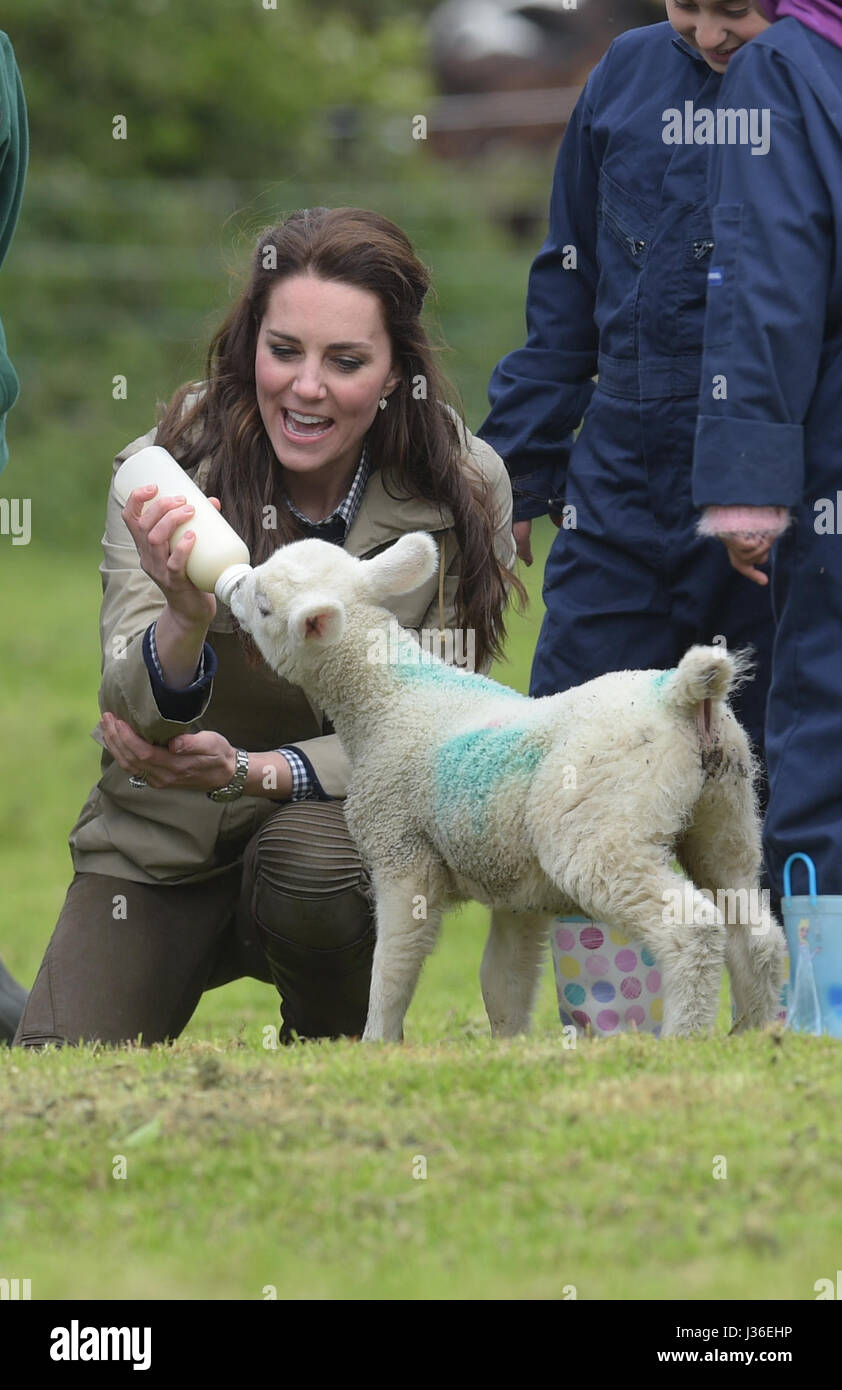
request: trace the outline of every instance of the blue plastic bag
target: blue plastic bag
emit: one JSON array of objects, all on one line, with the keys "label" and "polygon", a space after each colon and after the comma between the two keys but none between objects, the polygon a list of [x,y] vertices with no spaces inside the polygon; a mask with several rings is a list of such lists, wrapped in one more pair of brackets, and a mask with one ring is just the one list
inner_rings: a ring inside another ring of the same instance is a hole
[{"label": "blue plastic bag", "polygon": [[[790,979],[786,991],[786,1024],[792,1030],[816,1035],[823,1034],[842,1038],[842,896],[818,896],[815,865],[808,855],[799,852],[790,855],[785,864],[783,874],[784,896],[781,903],[790,959]],[[808,877],[808,896],[791,895],[791,867],[799,859],[806,865]]]}]

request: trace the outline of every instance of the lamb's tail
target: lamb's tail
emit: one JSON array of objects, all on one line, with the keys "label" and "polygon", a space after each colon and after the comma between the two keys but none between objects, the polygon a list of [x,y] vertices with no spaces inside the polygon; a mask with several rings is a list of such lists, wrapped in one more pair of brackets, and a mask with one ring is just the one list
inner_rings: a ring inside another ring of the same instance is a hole
[{"label": "lamb's tail", "polygon": [[694,646],[685,655],[663,688],[663,699],[677,711],[689,717],[697,716],[700,732],[710,734],[711,704],[722,701],[745,680],[750,679],[753,672],[753,659],[750,651],[731,652],[724,648],[716,647]]}]

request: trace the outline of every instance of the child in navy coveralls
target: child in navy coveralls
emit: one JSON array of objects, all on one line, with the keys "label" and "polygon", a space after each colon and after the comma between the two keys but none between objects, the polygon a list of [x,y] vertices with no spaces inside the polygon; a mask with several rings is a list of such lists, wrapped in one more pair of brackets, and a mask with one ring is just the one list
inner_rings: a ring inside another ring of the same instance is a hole
[{"label": "child in navy coveralls", "polygon": [[[794,850],[808,853],[815,863],[821,896],[842,895],[842,6],[833,0],[766,0],[765,11],[776,23],[733,62],[721,94],[723,104],[770,112],[771,136],[767,155],[753,159],[742,146],[717,148],[710,166],[716,248],[709,295],[694,478],[695,500],[705,510],[704,529],[725,538],[736,570],[766,586],[766,576],[755,567],[764,562],[776,535],[771,591],[777,625],[766,738],[770,791],[763,846],[772,885],[780,892],[783,863]],[[728,395],[712,390],[714,378],[725,378]]]},{"label": "child in navy coveralls", "polygon": [[[720,84],[734,53],[769,26],[746,0],[666,1],[669,21],[620,35],[591,75],[567,129],[558,159],[551,200],[549,234],[531,269],[527,302],[528,342],[498,363],[488,388],[492,408],[480,431],[507,462],[515,493],[515,519],[520,522],[567,505],[566,522],[553,542],[544,579],[546,612],[533,664],[531,694],[553,694],[617,668],[673,667],[690,644],[724,637],[729,648],[754,647],[758,673],[735,700],[735,709],[761,753],[772,635],[769,595],[732,569],[723,550],[698,535],[691,485],[694,434],[698,409],[706,287],[714,247],[707,186]],[[764,131],[747,123],[737,133],[761,149]],[[574,446],[571,433],[585,419]]]}]

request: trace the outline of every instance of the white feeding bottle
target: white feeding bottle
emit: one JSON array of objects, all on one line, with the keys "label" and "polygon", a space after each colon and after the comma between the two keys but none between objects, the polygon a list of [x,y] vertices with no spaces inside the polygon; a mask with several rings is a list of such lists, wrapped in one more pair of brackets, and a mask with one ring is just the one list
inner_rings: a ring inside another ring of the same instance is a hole
[{"label": "white feeding bottle", "polygon": [[159,446],[149,446],[132,455],[120,466],[113,480],[114,490],[120,504],[125,506],[132,491],[149,484],[157,484],[159,496],[182,496],[195,508],[193,516],[177,527],[172,536],[171,548],[175,546],[187,530],[194,530],[196,538],[186,563],[187,576],[196,587],[215,596],[228,606],[235,587],[251,570],[249,550],[243,541],[167,450]]}]

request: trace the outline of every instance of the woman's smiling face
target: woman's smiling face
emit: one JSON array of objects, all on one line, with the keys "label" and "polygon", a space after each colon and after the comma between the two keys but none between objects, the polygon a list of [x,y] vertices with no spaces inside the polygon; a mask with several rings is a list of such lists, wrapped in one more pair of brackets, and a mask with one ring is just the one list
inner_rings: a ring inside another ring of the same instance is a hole
[{"label": "woman's smiling face", "polygon": [[352,474],[359,461],[363,439],[376,416],[380,399],[397,386],[400,376],[393,366],[392,346],[378,298],[368,290],[307,274],[294,274],[272,287],[258,332],[255,360],[256,396],[263,423],[282,468],[328,484],[345,474]]},{"label": "woman's smiling face", "polygon": [[666,0],[667,17],[672,26],[681,37],[699,52],[714,71],[724,74],[734,52],[769,27],[769,23],[748,1],[732,0]]}]

